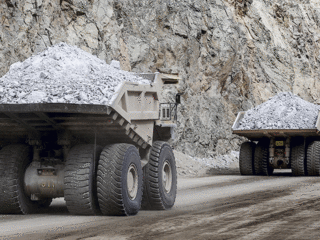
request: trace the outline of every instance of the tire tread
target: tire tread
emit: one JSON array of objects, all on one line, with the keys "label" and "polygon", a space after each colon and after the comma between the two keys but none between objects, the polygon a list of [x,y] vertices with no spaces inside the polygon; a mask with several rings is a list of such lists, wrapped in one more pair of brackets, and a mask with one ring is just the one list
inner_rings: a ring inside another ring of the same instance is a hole
[{"label": "tire tread", "polygon": [[[162,150],[164,146],[169,146],[168,143],[161,141],[154,141],[150,154],[149,160],[148,164],[144,168],[144,192],[142,202],[142,208],[149,210],[164,210],[172,207],[175,201],[175,197],[172,206],[166,206],[161,196],[160,190],[159,179],[159,159]],[[177,178],[176,174],[172,174],[175,179],[171,180],[176,183],[177,182]],[[173,184],[174,189],[175,193],[178,186]],[[172,166],[172,171],[176,171],[176,169]]]},{"label": "tire tread", "polygon": [[241,175],[254,175],[254,155],[255,147],[256,145],[252,142],[243,142],[240,149],[239,160],[239,167]]},{"label": "tire tread", "polygon": [[[94,144],[80,144],[82,145],[77,145],[70,150],[66,164],[65,169],[64,186],[65,184],[64,196],[66,203],[68,209],[71,214],[82,215],[95,215],[100,214],[96,192],[95,186],[94,182],[95,176],[92,180],[90,177],[93,159],[94,148]],[[96,155],[100,155],[101,150],[101,146],[96,146]],[[94,172],[91,174],[95,174]]]},{"label": "tire tread", "polygon": [[292,144],[291,159],[291,163],[292,175],[295,176],[304,176],[306,175],[306,171],[305,164],[306,166],[305,157],[305,150],[304,141],[299,139],[298,138],[294,144]]},{"label": "tire tread", "polygon": [[28,214],[38,212],[41,208],[36,201],[31,201],[24,193],[23,187],[18,184],[24,180],[20,178],[24,176],[24,169],[31,160],[31,153],[29,145],[19,144],[14,144],[12,145],[8,145],[1,149],[0,154],[0,214]]},{"label": "tire tread", "polygon": [[[124,161],[124,157],[127,151],[132,145],[124,143],[120,144],[115,144],[109,145],[104,148],[100,157],[98,168],[97,179],[97,187],[99,203],[102,214],[107,215],[120,216],[124,216],[133,215],[137,213],[140,208],[133,212],[128,212],[124,204],[122,192],[122,177],[121,175],[123,167]],[[142,189],[140,186],[140,193],[136,193],[142,195]]]},{"label": "tire tread", "polygon": [[320,141],[313,141],[313,142],[309,144],[307,151],[307,172],[309,176],[320,176]]},{"label": "tire tread", "polygon": [[255,174],[258,175],[270,176],[273,172],[273,168],[269,166],[269,140],[266,140],[264,139],[259,141],[255,149],[254,158],[254,166]]}]

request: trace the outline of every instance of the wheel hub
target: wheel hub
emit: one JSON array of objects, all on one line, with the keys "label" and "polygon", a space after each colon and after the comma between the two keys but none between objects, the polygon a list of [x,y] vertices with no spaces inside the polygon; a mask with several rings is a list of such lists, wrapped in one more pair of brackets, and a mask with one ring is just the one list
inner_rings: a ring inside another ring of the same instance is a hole
[{"label": "wheel hub", "polygon": [[133,164],[131,164],[128,169],[127,178],[127,189],[128,195],[131,200],[133,200],[136,198],[138,190],[138,172],[136,166]]},{"label": "wheel hub", "polygon": [[167,159],[164,163],[162,171],[162,182],[165,190],[168,194],[171,190],[172,184],[172,171],[171,166],[168,160]]}]

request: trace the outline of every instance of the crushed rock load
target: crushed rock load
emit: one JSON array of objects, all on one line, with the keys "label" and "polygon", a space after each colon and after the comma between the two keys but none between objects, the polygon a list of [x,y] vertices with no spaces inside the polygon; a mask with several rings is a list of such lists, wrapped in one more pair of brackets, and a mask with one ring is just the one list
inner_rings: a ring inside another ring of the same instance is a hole
[{"label": "crushed rock load", "polygon": [[110,105],[112,101],[116,97],[116,93],[123,81],[136,82],[142,84],[150,84],[149,81],[136,76],[132,73],[120,70],[117,62],[112,62],[110,66],[102,60],[86,52],[75,46],[70,46],[65,43],[59,43],[27,59],[23,62],[18,62],[11,65],[9,72],[0,79],[0,103],[20,104],[23,103],[64,103],[87,104],[97,104]]},{"label": "crushed rock load", "polygon": [[302,99],[295,95],[290,92],[283,92],[271,98],[264,103],[254,108],[247,111],[244,116],[235,130],[243,130],[266,129],[314,129],[320,108],[320,106],[313,104]]}]

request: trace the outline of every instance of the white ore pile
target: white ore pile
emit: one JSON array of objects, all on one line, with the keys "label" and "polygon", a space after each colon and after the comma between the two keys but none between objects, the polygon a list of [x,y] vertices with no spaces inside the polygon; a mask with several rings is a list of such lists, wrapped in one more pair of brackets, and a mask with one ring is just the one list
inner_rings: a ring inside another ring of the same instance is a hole
[{"label": "white ore pile", "polygon": [[283,92],[273,97],[264,103],[254,108],[247,111],[244,116],[240,121],[238,125],[235,130],[243,130],[266,129],[310,129],[315,128],[316,122],[320,108],[320,106],[308,102],[289,92]]},{"label": "white ore pile", "polygon": [[0,79],[0,103],[20,104],[23,103],[64,103],[87,104],[97,104],[110,105],[117,94],[116,93],[122,82],[128,81],[143,84],[150,84],[150,82],[134,75],[134,74],[121,70],[113,64],[109,65],[102,60],[74,46],[70,46],[65,43],[60,43],[47,49],[40,53],[27,59],[23,62],[18,62],[11,65],[9,72]]}]

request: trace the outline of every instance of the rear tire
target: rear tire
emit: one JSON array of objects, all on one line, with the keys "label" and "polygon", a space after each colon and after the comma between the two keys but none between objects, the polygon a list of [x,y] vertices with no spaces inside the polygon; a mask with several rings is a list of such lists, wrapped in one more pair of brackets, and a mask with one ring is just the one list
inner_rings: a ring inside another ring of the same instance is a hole
[{"label": "rear tire", "polygon": [[93,144],[75,145],[70,151],[67,158],[65,170],[64,184],[65,184],[64,196],[66,203],[68,209],[71,214],[82,215],[93,215],[100,214],[97,195],[96,180],[97,162],[99,158],[102,148],[101,146],[96,146],[95,150]]},{"label": "rear tire", "polygon": [[310,143],[307,150],[307,171],[309,176],[320,176],[320,141],[314,141]]},{"label": "rear tire", "polygon": [[31,148],[26,145],[8,145],[1,149],[0,154],[0,214],[20,214],[18,213],[26,214],[35,213],[41,210],[41,206],[37,201],[33,201],[25,194],[24,187],[24,177],[25,171],[32,158],[31,153]]},{"label": "rear tire", "polygon": [[268,176],[272,175],[274,169],[270,166],[269,165],[269,143],[270,143],[269,139],[264,139],[259,141],[255,149],[254,158],[254,164],[255,174],[257,175],[261,175]]},{"label": "rear tire", "polygon": [[239,160],[239,166],[241,175],[254,175],[254,153],[256,144],[252,142],[243,142],[240,149]]},{"label": "rear tire", "polygon": [[114,145],[109,145],[104,148],[101,154],[98,166],[97,181],[98,198],[101,211],[103,215],[122,216],[136,215],[140,209],[142,197],[142,183],[143,179],[142,172],[141,161],[138,150],[134,145],[126,144],[112,144]]},{"label": "rear tire", "polygon": [[293,142],[291,150],[291,163],[292,175],[295,176],[304,176],[306,175],[306,171],[305,152],[304,139],[296,138],[293,141]]},{"label": "rear tire", "polygon": [[169,144],[165,142],[159,141],[155,141],[152,147],[148,164],[144,168],[144,188],[142,204],[142,208],[148,210],[164,210],[172,208],[175,202],[176,197],[177,183],[177,177],[176,164],[173,152]]}]

